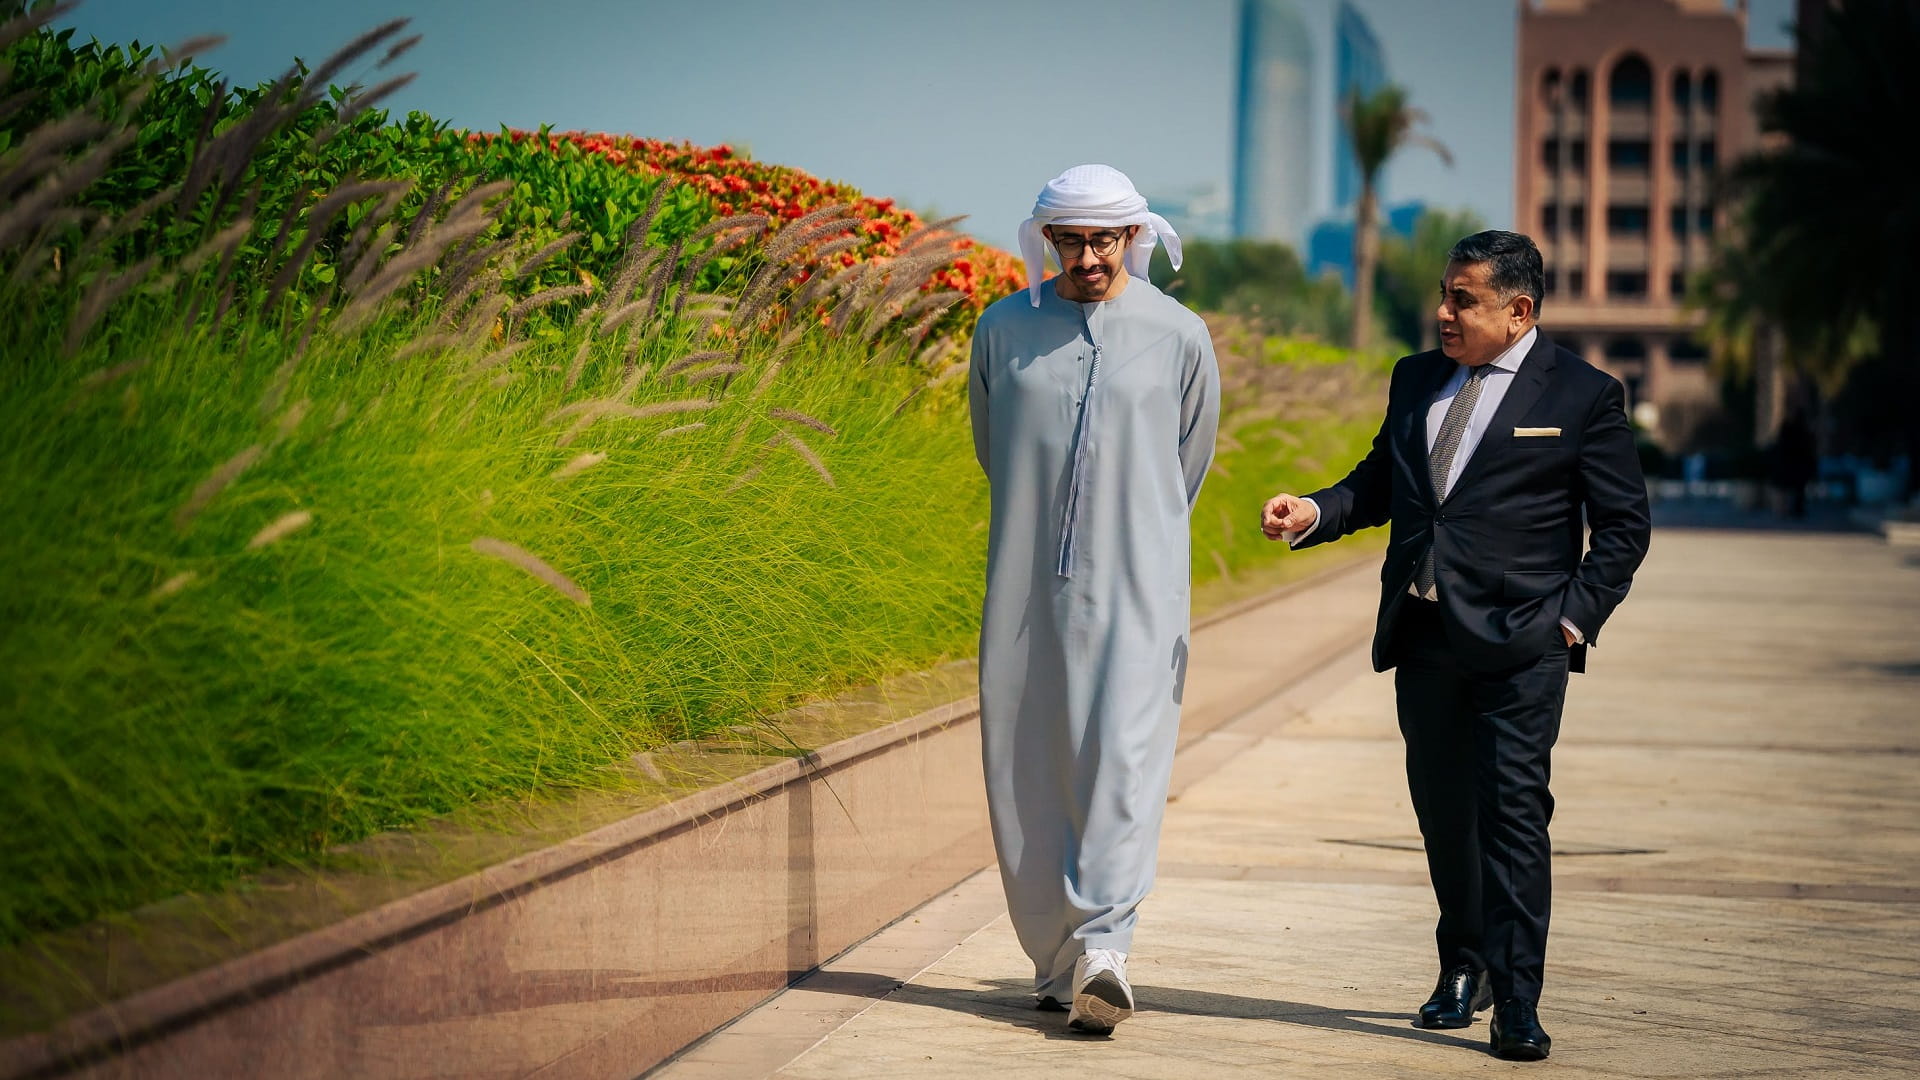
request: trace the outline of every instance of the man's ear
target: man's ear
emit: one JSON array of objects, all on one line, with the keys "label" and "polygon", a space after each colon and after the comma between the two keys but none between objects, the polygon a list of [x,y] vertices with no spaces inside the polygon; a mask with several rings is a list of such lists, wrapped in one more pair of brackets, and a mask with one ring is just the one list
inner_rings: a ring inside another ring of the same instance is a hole
[{"label": "man's ear", "polygon": [[1524,292],[1517,294],[1511,302],[1511,313],[1517,319],[1523,321],[1529,320],[1533,316],[1535,304],[1533,297]]}]

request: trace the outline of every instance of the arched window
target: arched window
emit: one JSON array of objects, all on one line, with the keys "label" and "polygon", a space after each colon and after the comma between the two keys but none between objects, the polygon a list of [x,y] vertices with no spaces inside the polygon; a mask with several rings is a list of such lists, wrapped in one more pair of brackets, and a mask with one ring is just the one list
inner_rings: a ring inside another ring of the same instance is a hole
[{"label": "arched window", "polygon": [[1719,79],[1716,71],[1708,69],[1703,75],[1700,81],[1699,91],[1700,103],[1703,107],[1710,109],[1717,107],[1719,87]]},{"label": "arched window", "polygon": [[1558,67],[1548,67],[1543,75],[1541,87],[1542,99],[1549,109],[1557,108],[1561,103],[1562,83],[1562,75]]},{"label": "arched window", "polygon": [[1576,69],[1570,79],[1568,86],[1568,95],[1570,102],[1574,107],[1584,109],[1589,99],[1589,75],[1585,69]]},{"label": "arched window", "polygon": [[1651,69],[1646,60],[1637,54],[1630,54],[1616,63],[1609,77],[1608,95],[1611,105],[1617,109],[1645,109],[1651,107],[1653,81]]},{"label": "arched window", "polygon": [[1672,104],[1683,113],[1691,106],[1692,92],[1692,82],[1690,73],[1685,70],[1681,70],[1675,73],[1672,82]]}]

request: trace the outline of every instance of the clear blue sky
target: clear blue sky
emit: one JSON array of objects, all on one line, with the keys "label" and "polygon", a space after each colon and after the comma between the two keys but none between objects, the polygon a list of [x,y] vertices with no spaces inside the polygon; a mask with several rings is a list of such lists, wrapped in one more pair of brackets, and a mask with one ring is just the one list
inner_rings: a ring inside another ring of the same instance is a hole
[{"label": "clear blue sky", "polygon": [[[268,81],[298,55],[315,64],[358,32],[397,15],[410,15],[424,40],[402,65],[420,78],[390,103],[398,113],[415,107],[468,128],[541,125],[745,146],[759,159],[795,166],[925,210],[970,214],[966,229],[1007,248],[1042,182],[1070,164],[1099,160],[1123,169],[1147,192],[1228,183],[1236,3],[1231,0],[1111,0],[1098,6],[979,0],[965,4],[856,0],[800,5],[787,0],[420,0],[87,0],[64,23],[103,40],[169,44],[203,32],[225,33],[229,43],[202,60],[241,84]],[[1379,35],[1389,72],[1434,119],[1430,131],[1455,152],[1453,169],[1421,150],[1402,155],[1384,179],[1388,199],[1476,209],[1489,223],[1505,224],[1511,215],[1515,0],[1353,0]],[[1792,0],[1753,0],[1752,44],[1782,46]],[[1294,0],[1311,23],[1328,21],[1334,0]]]}]

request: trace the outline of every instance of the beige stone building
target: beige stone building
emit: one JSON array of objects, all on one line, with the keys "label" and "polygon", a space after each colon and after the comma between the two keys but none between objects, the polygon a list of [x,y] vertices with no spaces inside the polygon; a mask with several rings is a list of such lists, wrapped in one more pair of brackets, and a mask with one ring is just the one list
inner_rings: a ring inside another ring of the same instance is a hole
[{"label": "beige stone building", "polygon": [[1729,225],[1714,199],[1719,172],[1759,143],[1755,96],[1792,80],[1792,53],[1748,49],[1746,4],[1714,0],[1520,0],[1516,78],[1515,226],[1537,238],[1545,258],[1548,287],[1541,322],[1548,333],[1624,382],[1637,420],[1668,450],[1686,450],[1720,403],[1705,351],[1690,335],[1701,319],[1682,308],[1688,276],[1707,264],[1715,236]]}]

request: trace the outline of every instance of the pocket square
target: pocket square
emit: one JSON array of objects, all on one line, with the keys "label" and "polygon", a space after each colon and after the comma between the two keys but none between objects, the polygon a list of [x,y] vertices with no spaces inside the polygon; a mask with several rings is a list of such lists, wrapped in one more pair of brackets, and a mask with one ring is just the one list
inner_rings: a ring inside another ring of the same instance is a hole
[{"label": "pocket square", "polygon": [[1515,438],[1534,437],[1559,437],[1563,431],[1558,427],[1515,427],[1514,432]]}]

